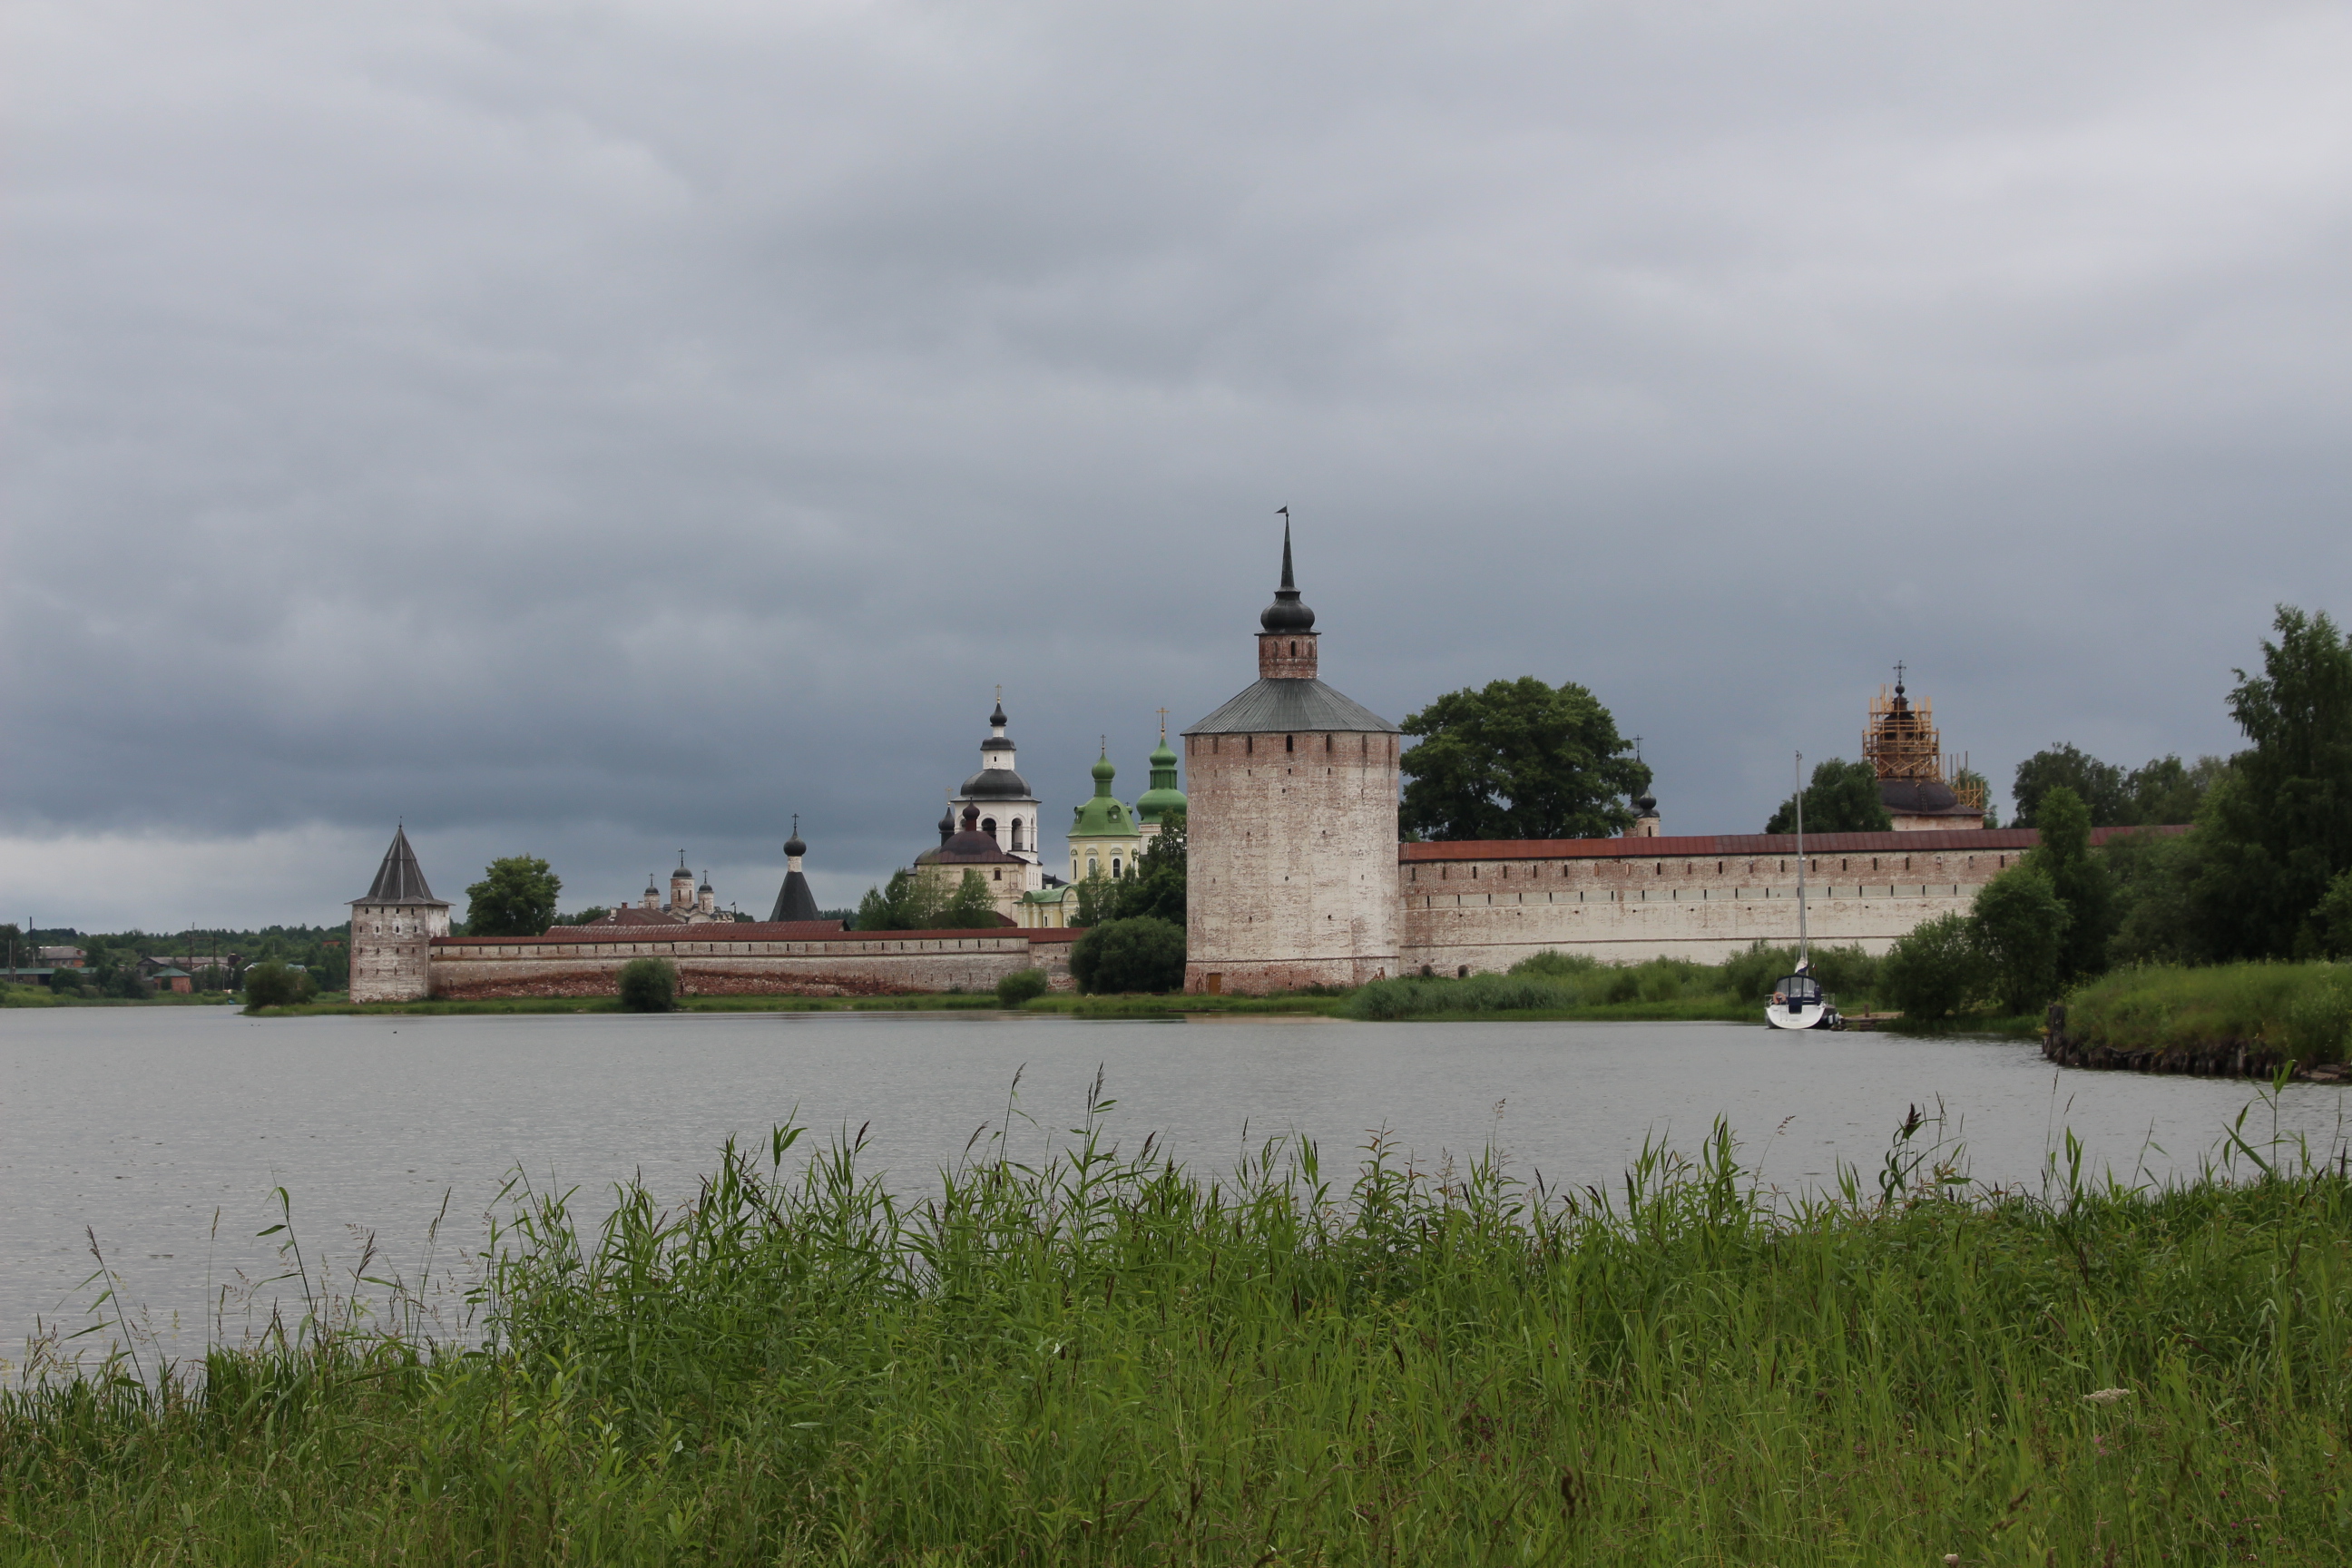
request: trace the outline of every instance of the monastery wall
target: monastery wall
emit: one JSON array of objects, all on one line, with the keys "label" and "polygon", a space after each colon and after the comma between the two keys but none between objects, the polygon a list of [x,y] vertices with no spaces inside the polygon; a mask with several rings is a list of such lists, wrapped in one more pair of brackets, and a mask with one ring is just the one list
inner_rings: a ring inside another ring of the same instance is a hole
[{"label": "monastery wall", "polygon": [[507,938],[442,937],[432,942],[425,994],[438,998],[607,995],[615,992],[620,966],[638,957],[666,957],[677,967],[686,994],[886,995],[954,990],[988,992],[1008,973],[1042,968],[1055,990],[1071,988],[1067,959],[1076,931],[1013,931],[844,933],[798,939],[725,937],[726,925],[690,927],[690,934],[585,940],[562,935]]},{"label": "monastery wall", "polygon": [[1229,734],[1187,736],[1189,901],[1187,991],[1257,993],[1320,984],[1352,985],[1398,973],[1397,898],[1391,882],[1397,832],[1397,736],[1376,732]]},{"label": "monastery wall", "polygon": [[[1680,837],[1402,845],[1398,868],[1402,961],[1408,971],[1501,971],[1545,949],[1580,952],[1614,963],[1672,956],[1716,963],[1760,941],[1778,946],[1797,942],[1797,864],[1794,836],[1714,836]],[[1858,944],[1877,954],[1927,919],[1969,910],[1976,891],[2039,841],[2030,829],[1807,836],[1807,928],[1815,945]]]}]

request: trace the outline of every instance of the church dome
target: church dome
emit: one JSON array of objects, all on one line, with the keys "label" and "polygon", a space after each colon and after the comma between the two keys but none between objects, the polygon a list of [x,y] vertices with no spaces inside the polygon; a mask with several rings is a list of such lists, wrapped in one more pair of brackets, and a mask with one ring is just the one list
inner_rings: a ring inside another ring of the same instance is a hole
[{"label": "church dome", "polygon": [[1024,778],[1011,768],[986,768],[966,779],[961,794],[969,799],[1003,799],[1024,800],[1030,798],[1032,794]]},{"label": "church dome", "polygon": [[808,848],[805,843],[796,833],[783,844],[783,851],[789,857],[804,857]]},{"label": "church dome", "polygon": [[1090,775],[1099,786],[1108,786],[1116,777],[1116,767],[1108,760],[1107,753],[1097,758],[1097,762],[1090,768]]}]

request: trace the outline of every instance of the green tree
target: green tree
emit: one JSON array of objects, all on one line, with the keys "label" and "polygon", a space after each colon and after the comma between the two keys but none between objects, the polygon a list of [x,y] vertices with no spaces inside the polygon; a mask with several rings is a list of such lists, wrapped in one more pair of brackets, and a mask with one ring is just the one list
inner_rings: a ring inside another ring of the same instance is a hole
[{"label": "green tree", "polygon": [[1000,923],[990,885],[975,868],[967,868],[956,892],[941,908],[938,916],[938,930],[974,930],[996,926]]},{"label": "green tree", "polygon": [[[1883,802],[1875,772],[1870,763],[1832,758],[1818,764],[1803,794],[1803,828],[1808,833],[1883,832],[1892,829],[1892,820]],[[1777,810],[1763,830],[1768,834],[1793,834],[1797,828],[1797,797],[1792,795]]]},{"label": "green tree", "polygon": [[2324,949],[2331,957],[2352,956],[2352,869],[2336,877],[2314,910],[2314,921],[2318,929]]},{"label": "green tree", "polygon": [[2132,771],[2125,779],[2126,807],[2123,821],[2135,826],[2168,826],[2191,824],[2196,818],[2211,786],[2228,765],[2221,757],[2201,756],[2193,766],[2184,764],[2177,755],[2166,755]]},{"label": "green tree", "polygon": [[1532,676],[1446,694],[1403,721],[1402,731],[1419,742],[1402,755],[1402,826],[1436,840],[1606,837],[1630,827],[1635,817],[1625,801],[1648,786],[1652,770],[1631,754],[1609,711],[1583,687],[1570,682],[1555,688]]},{"label": "green tree", "polygon": [[1906,1017],[1924,1021],[1937,1021],[1966,1010],[1985,988],[1987,968],[1974,925],[1968,916],[1952,912],[1924,921],[1895,942],[1880,966],[1876,981],[1880,994]]},{"label": "green tree", "polygon": [[941,929],[940,916],[944,905],[932,880],[906,869],[896,870],[884,889],[870,889],[860,903],[852,929],[863,931]]},{"label": "green tree", "polygon": [[496,858],[487,867],[484,879],[466,889],[469,900],[466,921],[466,934],[477,936],[537,935],[554,924],[557,900],[562,884],[546,860],[528,856]]},{"label": "green tree", "polygon": [[2352,868],[2352,647],[2326,613],[2309,615],[2282,605],[2273,624],[2279,639],[2263,643],[2263,670],[2255,677],[2242,669],[2229,700],[2231,714],[2252,745],[2236,755],[2208,795],[2199,826],[2202,867],[2192,893],[2193,919],[2201,945],[2219,960],[2315,956],[2323,944],[2314,911],[2336,877]]},{"label": "green tree", "polygon": [[1985,775],[1970,768],[1963,767],[1955,771],[1951,784],[1956,792],[1963,792],[1972,787],[1980,792],[1986,804],[1983,826],[1988,829],[2000,826],[1998,809],[1993,803],[1990,782]]},{"label": "green tree", "polygon": [[1107,921],[1087,931],[1072,947],[1070,971],[1080,990],[1087,994],[1165,993],[1183,986],[1187,941],[1182,928],[1166,921],[1147,917]]},{"label": "green tree", "polygon": [[2022,862],[1996,876],[1976,894],[1969,918],[1979,950],[1985,959],[1988,979],[2006,1013],[2021,1014],[2035,1012],[2057,994],[2070,913],[2044,871]]},{"label": "green tree", "polygon": [[2108,944],[2111,963],[2186,964],[2207,960],[2193,916],[2193,889],[2202,868],[2201,844],[2198,836],[2137,832],[2113,837],[2099,852],[2115,888],[2114,932]]},{"label": "green tree", "polygon": [[2042,749],[2017,766],[2011,791],[2015,827],[2038,827],[2037,811],[2042,800],[2053,788],[2069,788],[2087,806],[2094,827],[2125,823],[2129,804],[2123,770],[2092,756],[2068,742]]},{"label": "green tree", "polygon": [[1103,875],[1098,868],[1074,884],[1075,911],[1068,915],[1066,922],[1071,929],[1088,929],[1109,918],[1118,885]]},{"label": "green tree", "polygon": [[673,1009],[679,988],[679,978],[676,967],[668,960],[656,957],[641,957],[624,963],[617,973],[616,989],[621,1007],[629,1012],[666,1012]]},{"label": "green tree", "polygon": [[1182,928],[1187,920],[1187,813],[1178,809],[1164,816],[1160,834],[1149,841],[1135,863],[1133,874],[1116,884],[1117,893],[1106,918],[1129,919],[1148,917],[1168,921]]},{"label": "green tree", "polygon": [[2045,793],[2038,805],[2040,845],[2027,859],[2046,877],[2069,914],[2057,978],[2063,985],[2104,972],[2107,965],[2107,948],[2114,928],[2115,889],[2107,863],[2092,850],[2089,808],[2071,788],[2061,784]]}]

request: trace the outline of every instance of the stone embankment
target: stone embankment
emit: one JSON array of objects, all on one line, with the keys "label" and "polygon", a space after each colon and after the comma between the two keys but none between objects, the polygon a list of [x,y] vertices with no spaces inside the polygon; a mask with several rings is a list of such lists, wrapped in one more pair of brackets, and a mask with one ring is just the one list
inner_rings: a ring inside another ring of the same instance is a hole
[{"label": "stone embankment", "polygon": [[[2286,1058],[2277,1047],[2258,1039],[2226,1039],[2192,1047],[2127,1048],[2087,1042],[2067,1033],[2064,1005],[2053,1004],[2046,1014],[2042,1052],[2047,1060],[2068,1067],[2152,1073],[2253,1079],[2273,1079]],[[2334,1063],[2297,1068],[2293,1075],[2297,1080],[2329,1082],[2352,1080],[2352,1064]]]}]

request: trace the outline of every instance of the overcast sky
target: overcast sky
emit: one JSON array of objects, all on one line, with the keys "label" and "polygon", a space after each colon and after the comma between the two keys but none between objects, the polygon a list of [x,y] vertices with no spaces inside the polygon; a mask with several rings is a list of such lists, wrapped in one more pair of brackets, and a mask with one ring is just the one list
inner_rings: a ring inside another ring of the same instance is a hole
[{"label": "overcast sky", "polygon": [[794,811],[821,900],[846,901],[929,843],[944,794],[972,769],[998,683],[1050,834],[1081,795],[1102,733],[1132,797],[1163,706],[1181,728],[1248,682],[1287,503],[1330,683],[1393,719],[1448,689],[1529,673],[1590,686],[1653,761],[1667,832],[1755,831],[1788,787],[1791,753],[1855,755],[1867,701],[1901,658],[1958,750],[2003,786],[2020,758],[2062,738],[2120,763],[2234,747],[2221,699],[2281,600],[2344,616],[2352,549],[2352,12],[2339,4],[1226,5],[214,0],[10,0],[5,17],[0,325],[6,426],[0,621],[0,917],[92,929],[341,919],[403,818],[444,898],[501,852],[548,855],[573,907],[632,896],[680,850],[746,910],[767,911]]}]

